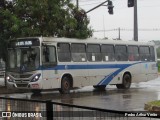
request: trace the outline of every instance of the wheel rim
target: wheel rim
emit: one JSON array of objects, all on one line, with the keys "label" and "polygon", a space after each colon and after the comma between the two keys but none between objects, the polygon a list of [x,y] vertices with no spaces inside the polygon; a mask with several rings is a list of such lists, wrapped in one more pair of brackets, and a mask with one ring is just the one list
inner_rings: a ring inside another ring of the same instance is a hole
[{"label": "wheel rim", "polygon": [[64,83],[64,89],[67,90],[69,89],[69,84],[66,80]]}]

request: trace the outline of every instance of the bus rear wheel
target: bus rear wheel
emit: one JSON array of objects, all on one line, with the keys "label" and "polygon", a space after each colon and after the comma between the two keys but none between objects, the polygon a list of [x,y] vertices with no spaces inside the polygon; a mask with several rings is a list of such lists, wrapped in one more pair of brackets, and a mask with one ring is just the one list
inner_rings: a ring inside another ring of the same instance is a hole
[{"label": "bus rear wheel", "polygon": [[60,87],[59,91],[61,94],[66,94],[70,93],[71,85],[69,78],[66,76],[65,75],[62,79],[61,84],[61,89]]},{"label": "bus rear wheel", "polygon": [[115,86],[119,89],[129,89],[131,85],[131,76],[128,74],[124,74],[123,79],[123,83],[122,84],[118,84]]}]

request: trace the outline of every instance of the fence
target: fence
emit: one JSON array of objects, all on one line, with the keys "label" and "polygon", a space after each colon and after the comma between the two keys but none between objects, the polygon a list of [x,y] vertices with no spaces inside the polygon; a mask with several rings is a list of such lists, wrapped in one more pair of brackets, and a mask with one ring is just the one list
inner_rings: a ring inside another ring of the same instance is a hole
[{"label": "fence", "polygon": [[129,112],[123,111],[109,110],[97,108],[83,106],[67,104],[55,102],[53,102],[49,100],[45,101],[39,100],[32,100],[24,99],[10,98],[0,97],[0,116],[2,120],[136,120],[157,120],[159,119],[156,113],[142,112]]}]

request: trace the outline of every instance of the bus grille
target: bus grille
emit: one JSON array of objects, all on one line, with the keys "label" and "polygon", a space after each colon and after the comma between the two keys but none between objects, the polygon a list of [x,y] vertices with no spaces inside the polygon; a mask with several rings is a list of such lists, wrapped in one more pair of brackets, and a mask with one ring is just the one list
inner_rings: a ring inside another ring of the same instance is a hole
[{"label": "bus grille", "polygon": [[15,80],[16,83],[20,83],[25,82],[25,83],[31,81],[29,80]]},{"label": "bus grille", "polygon": [[19,87],[27,87],[29,85],[27,84],[16,84],[18,88]]},{"label": "bus grille", "polygon": [[28,78],[32,76],[32,74],[10,74],[15,78]]}]

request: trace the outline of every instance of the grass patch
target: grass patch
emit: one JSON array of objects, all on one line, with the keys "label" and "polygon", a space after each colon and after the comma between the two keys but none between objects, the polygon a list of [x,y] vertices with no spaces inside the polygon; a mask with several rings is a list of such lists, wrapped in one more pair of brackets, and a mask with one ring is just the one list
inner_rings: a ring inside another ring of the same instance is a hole
[{"label": "grass patch", "polygon": [[155,106],[159,106],[160,108],[160,100],[156,100],[158,101],[154,101],[147,103],[150,105]]},{"label": "grass patch", "polygon": [[157,62],[158,66],[158,72],[160,72],[160,61]]}]

